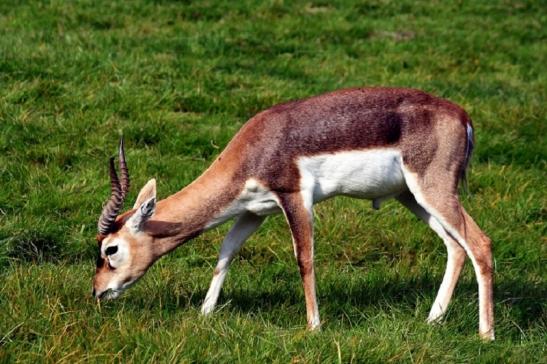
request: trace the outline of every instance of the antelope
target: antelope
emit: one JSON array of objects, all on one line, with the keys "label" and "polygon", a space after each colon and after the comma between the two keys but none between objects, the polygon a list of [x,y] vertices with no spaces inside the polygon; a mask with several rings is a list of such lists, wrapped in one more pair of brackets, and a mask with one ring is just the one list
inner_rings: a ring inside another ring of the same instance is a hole
[{"label": "antelope", "polygon": [[471,259],[478,284],[479,310],[479,335],[493,341],[493,283],[491,242],[465,210],[458,198],[458,184],[464,178],[474,144],[472,122],[466,112],[456,104],[415,89],[391,88],[356,88],[341,90],[305,99],[283,103],[261,112],[247,121],[217,158],[201,176],[180,191],[160,201],[156,201],[156,182],[153,178],[141,189],[132,210],[119,214],[130,184],[122,139],[119,146],[119,165],[121,177],[117,176],[113,157],[110,161],[111,196],[104,207],[98,222],[99,253],[93,284],[93,296],[99,299],[114,299],[140,278],[156,260],[198,235],[231,219],[236,221],[222,243],[217,264],[201,310],[204,315],[212,314],[232,259],[247,239],[271,213],[283,213],[291,232],[294,251],[303,284],[308,329],[320,329],[314,266],[313,205],[338,194],[372,200],[374,208],[379,208],[382,201],[393,197],[427,224],[443,240],[447,250],[446,270],[427,320],[431,323],[438,321],[446,311],[467,255]]}]

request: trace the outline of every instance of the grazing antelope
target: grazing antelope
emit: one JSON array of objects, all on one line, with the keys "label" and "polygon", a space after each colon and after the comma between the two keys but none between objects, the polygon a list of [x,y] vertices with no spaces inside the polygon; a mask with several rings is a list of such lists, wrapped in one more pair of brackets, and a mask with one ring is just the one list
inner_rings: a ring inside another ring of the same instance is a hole
[{"label": "grazing antelope", "polygon": [[99,254],[93,285],[93,295],[98,298],[114,298],[140,278],[157,259],[205,231],[233,218],[237,220],[222,244],[219,259],[202,308],[203,315],[213,311],[229,266],[235,254],[246,240],[261,224],[267,215],[282,211],[291,230],[294,250],[304,287],[308,328],[317,330],[320,325],[314,270],[313,204],[336,195],[345,195],[372,200],[376,209],[381,201],[393,197],[427,223],[442,239],[448,250],[447,268],[438,293],[428,317],[429,323],[438,320],[446,310],[464,263],[466,254],[470,257],[477,277],[479,296],[479,333],[484,338],[493,339],[493,291],[491,242],[464,209],[458,199],[458,183],[464,176],[473,147],[473,131],[471,120],[462,108],[450,102],[413,89],[387,88],[358,88],[343,90],[278,105],[260,113],[246,123],[208,169],[191,184],[165,199],[156,202],[156,183],[153,178],[142,188],[132,209],[119,215],[125,197],[129,188],[129,179],[122,140],[119,148],[120,180],[115,172],[114,159],[110,159],[111,196],[104,208],[98,223]]}]

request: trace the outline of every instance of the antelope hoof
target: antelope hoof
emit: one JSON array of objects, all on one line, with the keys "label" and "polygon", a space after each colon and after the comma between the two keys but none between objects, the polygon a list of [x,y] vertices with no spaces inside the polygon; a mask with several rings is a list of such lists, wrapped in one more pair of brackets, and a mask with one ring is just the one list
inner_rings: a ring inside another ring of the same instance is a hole
[{"label": "antelope hoof", "polygon": [[206,303],[202,306],[201,310],[201,314],[204,316],[209,316],[213,313],[214,309],[214,306],[210,305]]},{"label": "antelope hoof", "polygon": [[426,323],[430,325],[434,325],[439,324],[441,323],[442,315],[441,313],[441,315],[437,315],[431,316],[431,315],[426,319]]},{"label": "antelope hoof", "polygon": [[311,321],[313,322],[308,322],[307,327],[308,331],[314,332],[318,332],[321,330],[321,326],[319,321]]},{"label": "antelope hoof", "polygon": [[492,328],[491,330],[484,332],[479,332],[479,336],[480,336],[482,340],[487,342],[490,341],[494,341],[495,339],[494,331]]}]

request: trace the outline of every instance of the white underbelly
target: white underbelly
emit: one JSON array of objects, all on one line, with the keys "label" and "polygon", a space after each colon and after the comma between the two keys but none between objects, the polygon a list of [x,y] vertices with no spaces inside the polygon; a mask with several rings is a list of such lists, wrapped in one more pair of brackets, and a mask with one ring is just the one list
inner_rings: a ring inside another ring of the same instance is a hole
[{"label": "white underbelly", "polygon": [[401,167],[402,159],[400,152],[390,149],[373,149],[375,150],[339,152],[299,158],[298,162],[301,178],[301,188],[304,193],[312,193],[314,203],[336,195],[346,195],[360,198],[373,199],[380,199],[390,197],[400,193],[406,189]]},{"label": "white underbelly", "polygon": [[[331,153],[299,158],[297,162],[301,178],[295,183],[300,183],[300,189],[305,201],[312,197],[312,204],[336,195],[342,195],[375,200],[376,204],[382,200],[399,194],[407,189],[401,168],[402,160],[400,152],[390,149],[377,149],[373,150]],[[255,179],[248,179],[239,197],[209,225],[215,226],[226,218],[239,215],[244,210],[262,216],[280,212],[280,202],[277,194]]]}]

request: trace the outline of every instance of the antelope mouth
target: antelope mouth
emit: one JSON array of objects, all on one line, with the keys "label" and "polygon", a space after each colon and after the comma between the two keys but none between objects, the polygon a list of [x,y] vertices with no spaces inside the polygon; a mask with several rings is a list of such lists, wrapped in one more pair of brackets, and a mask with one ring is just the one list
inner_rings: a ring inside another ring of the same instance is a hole
[{"label": "antelope mouth", "polygon": [[125,283],[120,287],[116,289],[112,288],[107,289],[95,297],[99,300],[112,300],[117,298],[126,290],[137,282],[139,278],[128,281],[128,282]]},{"label": "antelope mouth", "polygon": [[123,290],[121,290],[107,289],[98,295],[97,298],[99,300],[112,300],[118,298],[123,292]]}]

